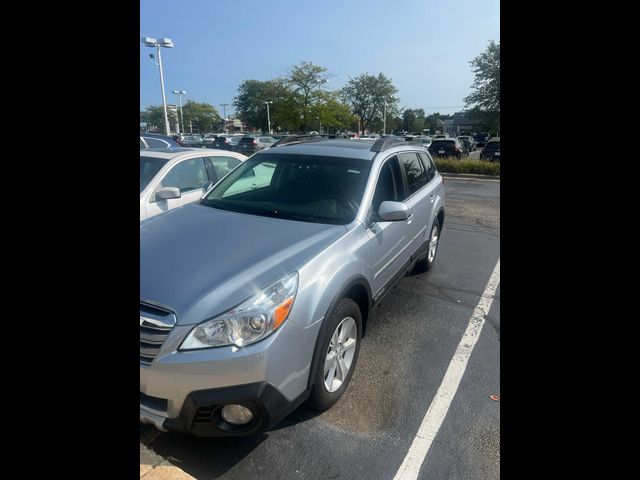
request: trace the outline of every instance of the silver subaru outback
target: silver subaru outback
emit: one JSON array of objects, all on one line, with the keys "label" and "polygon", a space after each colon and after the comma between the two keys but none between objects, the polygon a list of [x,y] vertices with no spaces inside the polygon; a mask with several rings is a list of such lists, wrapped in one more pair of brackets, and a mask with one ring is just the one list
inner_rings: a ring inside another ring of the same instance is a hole
[{"label": "silver subaru outback", "polygon": [[245,435],[271,428],[304,401],[320,411],[330,408],[344,393],[354,371],[370,312],[399,279],[412,270],[428,271],[434,263],[444,219],[444,182],[424,146],[387,137],[373,143],[344,140],[300,139],[256,153],[207,191],[199,201],[143,221],[140,225],[140,421],[162,429],[215,437]]}]

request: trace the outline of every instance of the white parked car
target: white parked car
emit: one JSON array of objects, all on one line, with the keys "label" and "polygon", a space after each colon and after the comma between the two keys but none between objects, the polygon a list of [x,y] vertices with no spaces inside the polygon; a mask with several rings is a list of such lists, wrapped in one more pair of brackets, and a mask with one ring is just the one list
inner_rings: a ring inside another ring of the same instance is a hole
[{"label": "white parked car", "polygon": [[246,156],[239,153],[224,150],[210,149],[192,149],[183,148],[170,150],[140,150],[140,220],[145,219],[189,203],[197,202],[204,192],[247,158]]}]

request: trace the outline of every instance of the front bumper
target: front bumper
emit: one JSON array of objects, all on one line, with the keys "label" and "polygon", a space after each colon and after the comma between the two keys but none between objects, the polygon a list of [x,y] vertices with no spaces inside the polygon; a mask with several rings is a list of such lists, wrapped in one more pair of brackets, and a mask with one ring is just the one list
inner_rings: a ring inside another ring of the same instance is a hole
[{"label": "front bumper", "polygon": [[[211,389],[192,392],[187,396],[179,416],[175,418],[166,418],[157,416],[140,406],[140,422],[145,423],[150,423],[160,430],[192,434],[203,437],[229,437],[253,434],[270,428],[279,422],[301,404],[308,397],[308,392],[304,391],[293,401],[288,400],[271,384],[264,382],[257,383],[219,389]],[[221,409],[225,404],[241,404],[253,412],[253,418],[247,425],[235,426],[224,421],[221,416]]]},{"label": "front bumper", "polygon": [[[140,421],[154,425],[158,429],[193,433],[202,436],[226,436],[253,433],[270,427],[279,421],[305,399],[313,351],[321,321],[304,329],[291,321],[286,321],[278,331],[261,341],[243,348],[225,347],[182,352],[177,348],[192,326],[176,326],[151,365],[140,365]],[[243,404],[252,410],[256,419],[249,429],[226,428],[218,422],[220,407],[227,403]]]}]

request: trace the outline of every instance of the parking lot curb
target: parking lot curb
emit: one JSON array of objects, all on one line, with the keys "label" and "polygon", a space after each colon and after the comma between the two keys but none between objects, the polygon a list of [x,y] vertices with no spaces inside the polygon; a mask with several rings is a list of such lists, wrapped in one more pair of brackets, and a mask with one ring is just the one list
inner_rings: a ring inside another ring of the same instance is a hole
[{"label": "parking lot curb", "polygon": [[500,180],[500,175],[486,175],[474,174],[456,173],[440,172],[441,175],[446,178],[460,178],[481,179]]},{"label": "parking lot curb", "polygon": [[140,443],[140,479],[149,480],[196,480],[186,473]]}]

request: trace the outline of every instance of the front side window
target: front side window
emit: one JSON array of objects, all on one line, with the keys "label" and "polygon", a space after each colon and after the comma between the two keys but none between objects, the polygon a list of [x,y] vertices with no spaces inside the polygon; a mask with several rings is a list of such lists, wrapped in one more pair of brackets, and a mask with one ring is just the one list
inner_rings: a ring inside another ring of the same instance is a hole
[{"label": "front side window", "polygon": [[372,208],[373,212],[378,212],[380,205],[384,201],[401,201],[405,199],[404,185],[398,163],[398,159],[395,155],[385,162],[382,167],[379,174],[372,202]]},{"label": "front side window", "polygon": [[285,154],[273,152],[269,148],[268,153],[259,153],[249,158],[214,187],[201,204],[209,207],[257,215],[301,221],[344,225],[353,221],[357,214],[371,166],[371,161],[365,160],[309,155]]},{"label": "front side window", "polygon": [[161,187],[178,187],[181,193],[183,193],[199,189],[208,181],[208,177],[203,158],[192,158],[179,163],[172,168],[163,179],[161,183]]},{"label": "front side window", "polygon": [[209,157],[214,169],[216,177],[216,181],[220,179],[227,175],[227,174],[242,162],[238,159],[233,157],[221,156],[214,157]]},{"label": "front side window", "polygon": [[144,190],[150,182],[162,168],[166,163],[167,159],[153,157],[151,156],[140,156],[140,193]]},{"label": "front side window", "polygon": [[408,152],[406,153],[401,153],[399,156],[400,161],[404,168],[406,174],[408,187],[408,196],[409,196],[416,192],[428,182],[427,174],[423,166],[416,153],[412,152]]}]

